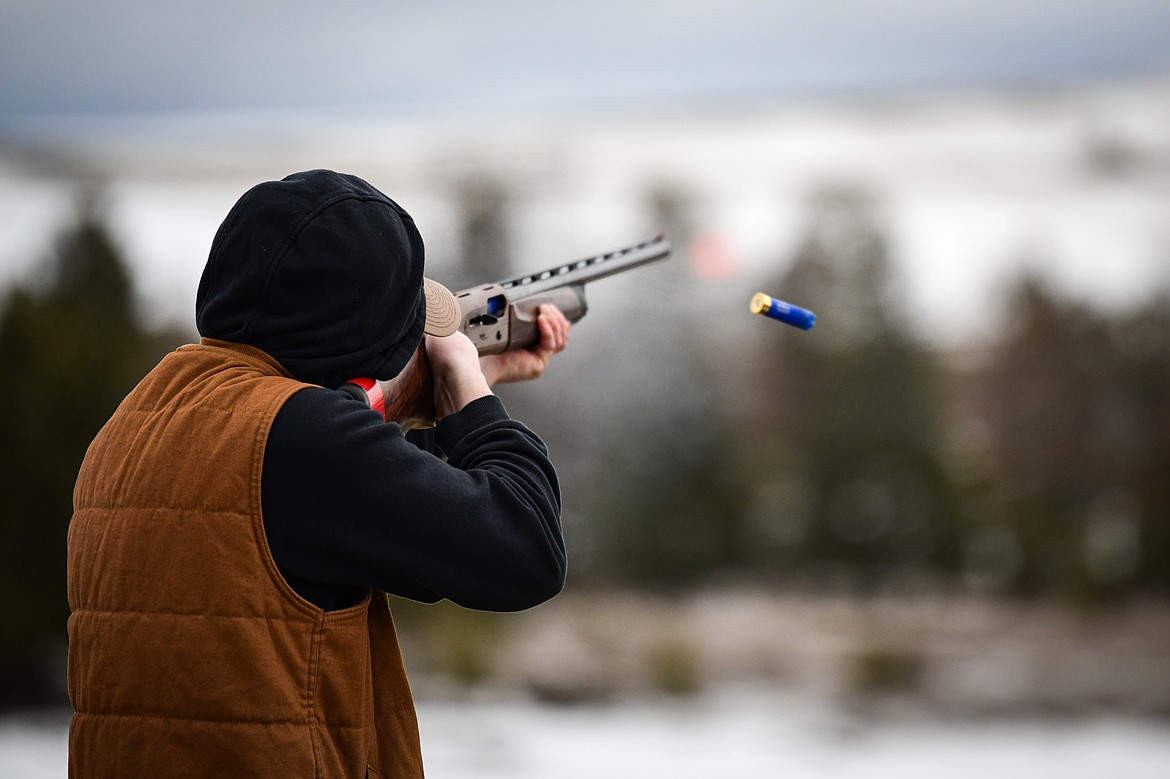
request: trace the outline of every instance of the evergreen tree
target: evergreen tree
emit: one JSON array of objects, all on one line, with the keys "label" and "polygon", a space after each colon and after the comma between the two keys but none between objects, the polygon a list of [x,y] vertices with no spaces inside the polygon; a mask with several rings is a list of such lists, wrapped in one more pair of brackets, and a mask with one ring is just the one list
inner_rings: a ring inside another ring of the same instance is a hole
[{"label": "evergreen tree", "polygon": [[455,291],[505,278],[513,274],[511,255],[513,250],[510,227],[511,209],[505,187],[494,178],[482,175],[467,178],[459,185],[456,198],[459,242],[457,263],[447,286]]},{"label": "evergreen tree", "polygon": [[0,404],[7,412],[0,416],[0,521],[0,590],[8,607],[6,619],[0,622],[0,707],[60,701],[64,687],[64,651],[68,611],[65,588],[66,533],[72,510],[72,489],[86,447],[126,393],[179,336],[147,334],[137,320],[132,284],[116,248],[92,204],[85,206],[76,225],[63,232],[56,241],[43,285],[11,290],[0,311]]},{"label": "evergreen tree", "polygon": [[[594,496],[590,521],[596,539],[595,568],[606,578],[644,586],[690,586],[716,575],[743,571],[749,539],[745,539],[743,474],[738,468],[728,412],[740,390],[728,381],[737,350],[718,346],[728,342],[717,333],[728,318],[704,287],[715,282],[696,280],[686,269],[692,265],[689,250],[696,232],[693,204],[683,191],[673,187],[659,187],[647,195],[654,228],[663,230],[674,248],[672,261],[639,270],[637,284],[642,292],[632,300],[626,331],[638,330],[640,342],[655,346],[625,359],[622,402],[603,423],[608,446],[600,459],[602,475]],[[675,301],[670,305],[647,307],[647,301]]]},{"label": "evergreen tree", "polygon": [[1126,483],[1134,498],[1135,519],[1140,551],[1137,583],[1163,593],[1170,592],[1170,404],[1167,400],[1170,396],[1170,295],[1164,294],[1121,322],[1114,332],[1115,343],[1122,360],[1122,381],[1126,390],[1127,410],[1121,423],[1131,435],[1130,466]]},{"label": "evergreen tree", "polygon": [[952,570],[957,561],[957,527],[952,492],[940,460],[941,404],[932,355],[912,336],[895,305],[898,295],[885,238],[876,225],[873,203],[862,193],[844,188],[822,192],[814,199],[812,227],[784,274],[765,282],[764,289],[818,312],[817,326],[806,334],[783,328],[762,328],[757,385],[767,390],[746,425],[754,429],[751,457],[761,502],[758,522],[774,526],[761,529],[761,559],[768,560],[766,540],[772,536],[771,564],[811,572],[840,571],[853,582],[876,585],[896,573]]},{"label": "evergreen tree", "polygon": [[1164,299],[1135,314],[1110,319],[1076,302],[1060,299],[1038,279],[1028,276],[1019,281],[1010,299],[1015,325],[995,347],[978,395],[980,415],[988,422],[992,434],[999,504],[1007,508],[1003,520],[1019,544],[1023,563],[1015,588],[1026,593],[1055,593],[1087,600],[1128,591],[1138,584],[1165,588],[1170,535],[1170,479],[1170,420],[1165,402],[1170,390],[1170,311]]}]

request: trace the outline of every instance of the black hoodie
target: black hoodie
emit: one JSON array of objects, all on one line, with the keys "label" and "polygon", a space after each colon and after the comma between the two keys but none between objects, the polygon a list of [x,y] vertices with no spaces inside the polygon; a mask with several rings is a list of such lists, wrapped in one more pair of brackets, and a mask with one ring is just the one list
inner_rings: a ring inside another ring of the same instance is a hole
[{"label": "black hoodie", "polygon": [[196,322],[201,336],[250,344],[268,353],[303,381],[335,387],[356,375],[388,380],[401,370],[421,339],[426,318],[422,290],[424,243],[411,217],[393,201],[360,178],[317,169],[256,185],[241,197],[218,229],[199,285],[196,302]]},{"label": "black hoodie", "polygon": [[393,378],[417,347],[427,321],[422,289],[424,248],[414,222],[403,209],[362,179],[329,171],[310,171],[253,187],[232,209],[217,234],[197,293],[197,326],[205,337],[249,344],[272,355],[298,379],[317,386],[298,391],[277,414],[266,447],[261,486],[264,523],[270,549],[282,574],[299,594],[327,611],[354,605],[372,588],[423,601],[446,598],[467,607],[500,611],[521,610],[549,599],[563,588],[566,567],[557,477],[541,439],[508,414],[496,396],[483,397],[440,422],[432,436],[434,454],[407,440],[400,428],[335,387],[352,377]]}]

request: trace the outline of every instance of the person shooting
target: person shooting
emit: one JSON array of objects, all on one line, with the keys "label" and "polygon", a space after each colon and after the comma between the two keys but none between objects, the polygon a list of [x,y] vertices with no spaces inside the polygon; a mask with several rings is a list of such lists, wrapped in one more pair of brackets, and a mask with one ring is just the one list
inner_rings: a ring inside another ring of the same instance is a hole
[{"label": "person shooting", "polygon": [[[516,611],[540,604],[561,592],[567,571],[557,473],[539,436],[508,413],[490,385],[536,378],[567,344],[570,322],[553,304],[534,311],[538,336],[530,346],[483,357],[459,327],[455,296],[424,276],[424,242],[409,213],[372,185],[354,176],[316,169],[256,185],[240,198],[217,231],[197,290],[196,320],[201,339],[171,352],[133,389],[89,447],[77,480],[68,539],[70,776],[422,776],[422,757],[415,709],[385,592],[427,603],[445,599],[476,610]],[[412,393],[419,364],[426,364],[430,432],[423,447],[342,386],[360,376]]]}]

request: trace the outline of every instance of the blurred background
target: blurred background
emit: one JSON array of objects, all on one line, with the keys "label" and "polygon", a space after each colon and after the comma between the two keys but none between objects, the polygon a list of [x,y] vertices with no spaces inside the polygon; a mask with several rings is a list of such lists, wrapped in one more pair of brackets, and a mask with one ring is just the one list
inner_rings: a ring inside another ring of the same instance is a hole
[{"label": "blurred background", "polygon": [[[510,411],[546,438],[562,477],[571,573],[563,596],[530,612],[505,616],[395,602],[416,697],[431,776],[890,776],[1165,776],[1170,759],[1170,8],[1163,0],[917,2],[913,0],[620,2],[254,3],[5,0],[0,13],[0,521],[0,776],[65,775],[65,539],[75,475],[87,444],[124,394],[169,348],[194,339],[194,290],[215,228],[248,186],[320,166],[361,175],[412,212],[427,241],[429,273],[456,289],[604,252],[665,232],[675,249],[670,261],[590,285],[590,312],[541,381],[499,389]],[[756,290],[814,309],[818,325],[806,333],[748,313]]]}]

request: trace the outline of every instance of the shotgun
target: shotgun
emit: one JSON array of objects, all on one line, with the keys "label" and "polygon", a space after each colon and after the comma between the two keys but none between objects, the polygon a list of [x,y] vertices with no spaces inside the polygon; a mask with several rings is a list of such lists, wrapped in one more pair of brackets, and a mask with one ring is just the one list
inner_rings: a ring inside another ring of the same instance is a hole
[{"label": "shotgun", "polygon": [[[621,249],[581,259],[538,272],[454,292],[460,311],[460,330],[472,341],[480,355],[489,355],[530,346],[539,339],[536,317],[539,306],[549,304],[556,306],[572,324],[581,320],[587,312],[585,284],[664,259],[670,254],[670,245],[660,232],[652,239]],[[408,381],[378,381],[367,378],[355,378],[340,388],[382,413],[386,420],[397,422],[405,429],[433,427],[434,419],[431,378],[424,351],[420,350],[415,361],[402,370]]]}]

